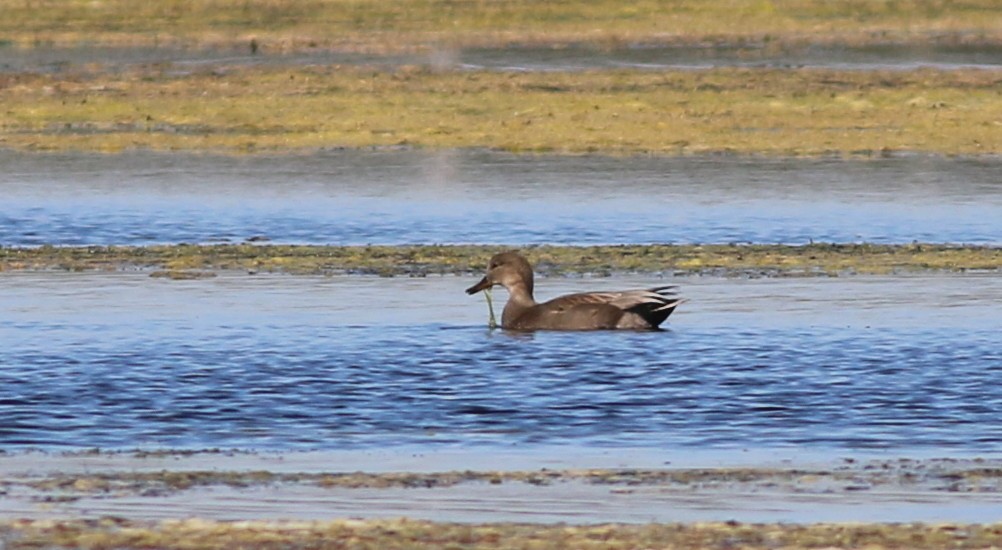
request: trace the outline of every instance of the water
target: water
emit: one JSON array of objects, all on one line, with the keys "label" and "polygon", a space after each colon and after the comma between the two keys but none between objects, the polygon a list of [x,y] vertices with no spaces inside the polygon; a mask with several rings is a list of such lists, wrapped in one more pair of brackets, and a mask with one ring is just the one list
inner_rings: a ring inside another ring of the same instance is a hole
[{"label": "water", "polygon": [[696,70],[723,67],[762,67],[785,68],[796,67],[850,70],[908,70],[922,67],[949,70],[969,68],[996,69],[1002,65],[1002,49],[959,45],[931,45],[921,48],[891,44],[855,47],[814,44],[801,47],[775,48],[755,44],[735,47],[646,46],[606,49],[583,46],[556,49],[550,48],[476,49],[457,52],[454,59],[470,69],[514,71],[565,71],[619,68],[657,70]]},{"label": "water", "polygon": [[[170,281],[134,274],[59,274],[6,273],[0,281],[0,448],[230,447],[281,450],[382,448],[403,445],[433,448],[512,448],[555,445],[711,449],[808,447],[812,449],[918,451],[943,453],[997,452],[1002,446],[999,332],[1002,279],[994,275],[752,280],[678,279],[689,299],[662,332],[556,333],[515,334],[487,330],[484,301],[463,295],[466,278],[387,279],[225,275],[210,280]],[[619,279],[543,279],[537,287],[544,297],[574,290],[641,286],[662,281]]]},{"label": "water", "polygon": [[189,49],[165,47],[39,47],[28,49],[0,47],[0,73],[28,72],[55,73],[100,67],[106,71],[124,71],[152,64],[168,74],[184,74],[210,67],[324,65],[359,65],[395,68],[407,65],[427,65],[450,70],[531,71],[574,71],[617,68],[652,70],[698,70],[719,67],[799,67],[856,70],[908,70],[923,67],[941,70],[976,69],[995,70],[1002,66],[1002,49],[992,45],[932,44],[921,47],[890,44],[857,47],[814,44],[801,47],[775,48],[764,43],[730,47],[639,45],[615,48],[606,48],[581,45],[556,48],[530,47],[439,49],[427,53],[382,55],[320,50],[294,53],[263,53],[251,55],[248,48]]},{"label": "water", "polygon": [[916,156],[872,160],[733,158],[637,158],[529,156],[481,151],[424,152],[420,151],[353,151],[294,156],[221,157],[208,155],[129,153],[118,155],[0,153],[0,246],[72,245],[138,245],[185,242],[238,242],[262,236],[276,243],[359,245],[365,244],[492,243],[499,244],[716,243],[739,242],[803,244],[810,241],[895,243],[946,242],[999,245],[1002,241],[1002,160]]},{"label": "water", "polygon": [[[465,469],[489,456],[490,468],[557,466],[595,466],[596,455],[618,467],[681,465],[707,466],[722,459],[783,455],[787,464],[840,453],[927,456],[989,455],[1002,449],[999,331],[1002,277],[981,275],[745,280],[684,278],[676,281],[689,299],[661,332],[515,334],[486,330],[484,303],[461,293],[473,280],[223,275],[210,280],[176,281],[149,278],[144,274],[0,273],[0,451],[213,447],[284,451],[318,450],[313,468],[382,469]],[[0,153],[0,246],[241,242],[251,237],[305,244],[758,242],[799,244],[810,241],[898,243],[914,241],[1002,244],[1002,160],[913,156],[863,161],[710,157],[677,159],[523,156],[486,152],[329,152],[303,156],[241,158],[140,152],[117,155]],[[990,521],[997,513],[997,498],[860,493],[784,498],[760,493],[672,496],[660,489],[609,494],[605,489],[542,500],[538,493],[496,494],[486,485],[431,499],[412,490],[343,495],[247,490],[194,491],[200,514],[225,519],[286,514],[296,517],[403,515],[465,521],[484,517],[524,521],[536,500],[533,521],[677,521],[681,518],[752,521]],[[348,63],[393,67],[414,63],[471,70],[540,71],[627,67],[650,70],[801,66],[847,70],[999,68],[1002,58],[994,48],[838,49],[813,46],[794,51],[740,48],[531,49],[440,51],[428,56],[367,56],[325,52],[251,57],[246,52],[122,49],[0,50],[0,72],[126,71],[151,62],[170,75],[226,66]],[[0,499],[7,515],[191,517],[192,493],[175,497],[97,498],[38,506],[37,500]],[[619,277],[540,281],[544,297],[574,290],[645,286],[666,281]],[[269,467],[301,468],[302,453],[265,457]],[[235,468],[209,454],[207,469]],[[52,456],[7,455],[32,464]],[[109,457],[84,457],[84,470]],[[57,457],[55,469],[62,472],[73,459]]]}]

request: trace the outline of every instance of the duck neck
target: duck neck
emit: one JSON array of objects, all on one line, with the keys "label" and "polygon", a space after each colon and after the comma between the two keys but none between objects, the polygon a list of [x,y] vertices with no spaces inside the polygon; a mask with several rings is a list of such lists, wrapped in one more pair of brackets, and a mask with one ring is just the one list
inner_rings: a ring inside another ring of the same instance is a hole
[{"label": "duck neck", "polygon": [[532,294],[532,288],[521,281],[510,286],[506,287],[509,293],[509,297],[502,314],[502,326],[510,326],[522,313],[536,304]]}]

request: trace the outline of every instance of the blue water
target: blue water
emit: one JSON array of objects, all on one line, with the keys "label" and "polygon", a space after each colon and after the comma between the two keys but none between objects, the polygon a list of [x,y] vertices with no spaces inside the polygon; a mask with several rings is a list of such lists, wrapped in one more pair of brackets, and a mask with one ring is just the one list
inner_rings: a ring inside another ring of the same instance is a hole
[{"label": "blue water", "polygon": [[[0,448],[173,448],[342,449],[395,446],[524,447],[536,445],[635,446],[668,449],[808,447],[819,449],[935,450],[939,452],[994,452],[1002,449],[1002,354],[998,345],[1002,280],[996,276],[766,280],[681,279],[683,291],[689,298],[663,332],[561,333],[516,334],[487,330],[484,302],[462,294],[465,278],[396,279],[229,276],[200,281],[164,281],[137,274],[7,274],[0,282]],[[584,287],[638,286],[645,280],[540,280],[541,292],[559,293]]]},{"label": "blue water", "polygon": [[503,446],[563,443],[670,447],[818,445],[844,449],[930,447],[964,451],[999,450],[1002,440],[997,334],[932,331],[795,331],[676,331],[666,334],[543,335],[524,340],[501,335],[490,337],[481,329],[451,329],[440,326],[331,329],[321,343],[290,326],[256,341],[253,349],[238,344],[257,328],[244,326],[181,341],[148,338],[117,349],[80,345],[70,353],[5,349],[2,359],[16,370],[4,369],[0,441],[4,448],[27,446],[127,448],[135,446],[264,448],[280,450],[418,444],[494,445]]},{"label": "blue water", "polygon": [[[0,449],[43,448],[226,447],[285,450],[370,448],[391,446],[520,447],[547,445],[674,448],[922,449],[949,452],[995,452],[1002,447],[999,333],[1002,280],[997,274],[833,279],[548,279],[536,285],[541,298],[578,290],[679,283],[688,301],[662,332],[514,335],[485,329],[485,303],[462,292],[473,279],[329,278],[232,275],[197,281],[154,280],[142,273],[0,273]],[[869,160],[728,158],[637,158],[522,156],[490,152],[355,151],[279,157],[244,157],[142,153],[108,155],[0,153],[0,244],[7,246],[237,242],[257,236],[274,242],[319,244],[757,242],[954,242],[1002,244],[1002,159],[915,157]]]},{"label": "blue water", "polygon": [[525,156],[489,152],[353,151],[296,156],[236,158],[178,154],[130,153],[118,155],[0,153],[0,245],[9,246],[240,242],[261,237],[276,243],[359,245],[368,244],[487,243],[505,244],[714,243],[741,242],[802,244],[810,241],[896,243],[923,241],[1002,245],[1002,158],[970,159],[920,156],[872,160],[732,158],[637,158]]}]

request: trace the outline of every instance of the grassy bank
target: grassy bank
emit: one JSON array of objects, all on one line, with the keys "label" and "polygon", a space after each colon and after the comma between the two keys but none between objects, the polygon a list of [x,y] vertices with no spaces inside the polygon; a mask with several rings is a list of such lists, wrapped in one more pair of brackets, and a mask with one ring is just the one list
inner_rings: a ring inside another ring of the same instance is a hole
[{"label": "grassy bank", "polygon": [[106,518],[99,520],[46,520],[0,523],[0,543],[10,550],[29,548],[152,548],[175,549],[236,547],[273,548],[532,548],[545,549],[568,548],[593,549],[631,548],[735,548],[751,549],[793,548],[907,548],[915,550],[949,548],[992,548],[1002,544],[1002,525],[848,524],[815,524],[811,525],[719,523],[578,526],[517,524],[456,524],[406,520],[344,520],[304,522],[222,522],[193,519],[149,523]]},{"label": "grassy bank", "polygon": [[888,42],[929,44],[931,40],[994,43],[1002,42],[1002,29],[997,25],[1002,9],[995,0],[967,0],[960,2],[921,0],[827,2],[820,0],[648,0],[633,2],[574,0],[539,2],[524,0],[410,0],[404,3],[388,0],[172,0],[138,3],[127,0],[1,0],[0,37],[9,48],[54,45],[103,45],[211,47],[245,45],[253,38],[265,49],[288,50],[316,48],[379,52],[447,46],[502,46],[513,43],[557,44],[582,41],[612,45],[627,42],[665,42],[738,43],[757,41],[774,45],[792,42],[884,43]]},{"label": "grassy bank", "polygon": [[876,155],[899,150],[951,154],[1002,154],[1002,72],[972,70],[861,71],[740,69],[653,72],[628,70],[556,73],[436,72],[413,67],[390,71],[364,68],[327,66],[290,68],[248,67],[180,74],[155,66],[114,74],[0,75],[0,98],[4,111],[0,147],[28,150],[118,151],[131,148],[237,152],[315,150],[319,148],[409,146],[437,148],[477,147],[530,152],[641,154],[691,154],[725,152],[795,155],[845,154]]},{"label": "grassy bank", "polygon": [[[583,274],[607,275],[616,272],[773,276],[796,275],[883,274],[916,271],[1002,270],[1002,248],[927,244],[899,245],[814,244],[802,246],[766,245],[679,245],[569,246],[535,246],[522,249],[539,273],[546,275]],[[299,274],[375,274],[384,276],[479,273],[485,268],[488,258],[504,247],[472,245],[442,246],[308,246],[246,245],[180,245],[137,247],[70,247],[0,248],[0,271],[24,270],[107,271],[145,269],[160,275],[182,278],[198,272],[229,270]]]},{"label": "grassy bank", "polygon": [[[847,71],[813,70],[606,71],[528,74],[428,70],[417,66],[384,71],[362,67],[261,67],[181,69],[165,63],[127,70],[104,70],[98,54],[91,64],[63,67],[55,74],[0,74],[0,147],[28,150],[118,151],[131,148],[238,152],[311,150],[327,147],[482,147],[516,151],[690,154],[720,151],[785,155],[851,154],[874,155],[894,150],[951,154],[1002,154],[1002,75],[997,71]],[[0,48],[20,51],[38,47],[128,47],[235,48],[245,54],[297,51],[421,52],[446,59],[458,48],[526,45],[556,48],[580,44],[597,50],[641,44],[747,48],[757,52],[777,52],[819,44],[850,47],[885,45],[1002,48],[1002,5],[993,0],[921,0],[824,2],[819,0],[647,0],[636,2],[571,0],[544,3],[519,0],[416,0],[403,3],[384,0],[173,0],[139,4],[125,0],[0,0]]]}]

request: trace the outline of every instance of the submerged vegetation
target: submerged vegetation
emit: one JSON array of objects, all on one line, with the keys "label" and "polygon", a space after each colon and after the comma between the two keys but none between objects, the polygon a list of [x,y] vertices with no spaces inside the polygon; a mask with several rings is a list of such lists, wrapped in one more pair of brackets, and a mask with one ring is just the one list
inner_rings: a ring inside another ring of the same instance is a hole
[{"label": "submerged vegetation", "polygon": [[[534,246],[521,248],[538,273],[549,276],[579,274],[604,275],[625,272],[658,273],[668,275],[714,274],[718,275],[785,276],[860,274],[886,274],[914,271],[935,271],[1002,270],[1002,248],[935,244],[889,245],[861,244],[759,245],[720,244],[702,245],[662,245]],[[367,274],[384,276],[480,273],[485,267],[488,257],[506,247],[482,245],[357,246],[276,245],[238,244],[198,245],[179,244],[142,247],[121,246],[0,248],[0,271],[23,270],[107,271],[148,270],[154,275],[180,279],[211,275],[215,271],[273,272],[293,274]]]}]

